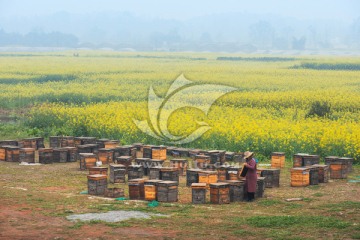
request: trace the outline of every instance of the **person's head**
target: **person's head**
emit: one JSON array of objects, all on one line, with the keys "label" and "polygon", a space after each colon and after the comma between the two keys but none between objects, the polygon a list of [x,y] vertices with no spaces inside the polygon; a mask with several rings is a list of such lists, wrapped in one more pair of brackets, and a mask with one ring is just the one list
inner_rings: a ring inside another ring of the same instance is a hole
[{"label": "person's head", "polygon": [[253,157],[254,153],[249,151],[245,151],[247,152],[244,152],[244,159],[247,161],[251,159]]}]

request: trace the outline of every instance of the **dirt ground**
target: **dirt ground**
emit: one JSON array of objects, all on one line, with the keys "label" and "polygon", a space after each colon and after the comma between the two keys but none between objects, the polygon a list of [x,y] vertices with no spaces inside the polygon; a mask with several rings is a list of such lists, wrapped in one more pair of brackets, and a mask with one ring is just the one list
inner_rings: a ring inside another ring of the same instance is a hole
[{"label": "dirt ground", "polygon": [[[264,198],[258,199],[253,203],[240,202],[223,205],[216,205],[208,203],[201,205],[191,205],[191,189],[185,186],[186,178],[181,176],[179,191],[179,203],[162,203],[156,208],[149,208],[146,201],[116,201],[80,194],[81,191],[87,190],[87,171],[78,171],[78,163],[55,164],[36,166],[20,166],[16,163],[0,162],[0,239],[134,239],[286,239],[360,239],[360,183],[348,183],[349,179],[360,179],[360,167],[356,166],[347,179],[341,180],[332,180],[328,183],[302,188],[290,188],[290,177],[289,166],[281,171],[280,188],[266,188]],[[169,217],[155,217],[149,220],[132,220],[112,224],[101,222],[69,222],[65,217],[71,214],[114,211],[112,210],[134,210],[164,214]],[[324,219],[325,223],[318,226],[312,226],[308,224],[296,224],[290,223],[286,228],[270,219],[277,216],[293,216],[299,219],[308,216],[310,220],[317,217]],[[300,197],[302,201],[286,203],[285,199]],[[126,184],[120,184],[125,190],[126,196],[128,192]],[[267,216],[271,222],[264,223]]]}]

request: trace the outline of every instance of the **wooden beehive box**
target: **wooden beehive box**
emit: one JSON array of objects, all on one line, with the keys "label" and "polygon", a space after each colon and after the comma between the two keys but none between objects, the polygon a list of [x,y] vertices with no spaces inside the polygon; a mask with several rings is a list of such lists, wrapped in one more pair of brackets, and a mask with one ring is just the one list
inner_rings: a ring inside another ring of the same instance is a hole
[{"label": "wooden beehive box", "polygon": [[144,185],[145,179],[141,178],[136,178],[138,179],[133,179],[129,180],[129,184],[128,182],[129,188],[129,198],[133,200],[144,200],[145,196],[145,192]]},{"label": "wooden beehive box", "polygon": [[5,161],[10,162],[19,162],[19,159],[20,147],[14,146],[8,146],[6,149],[6,154],[5,158],[6,157]]},{"label": "wooden beehive box", "polygon": [[90,167],[89,170],[89,175],[96,175],[94,174],[106,175],[107,177],[108,173],[108,168],[106,167]]},{"label": "wooden beehive box", "polygon": [[217,171],[201,171],[198,173],[199,177],[199,183],[206,183],[208,188],[210,187],[210,184],[215,183],[217,183],[218,179],[218,176]]},{"label": "wooden beehive box", "polygon": [[170,161],[170,166],[178,169],[179,175],[184,176],[186,175],[187,165],[188,167],[188,161],[185,159],[173,159],[171,160]]},{"label": "wooden beehive box", "polygon": [[120,145],[120,141],[118,140],[110,140],[106,142],[104,142],[104,148],[109,149],[114,149],[118,146]]},{"label": "wooden beehive box", "polygon": [[283,152],[273,152],[271,155],[271,167],[276,168],[284,168],[285,166],[285,153]]},{"label": "wooden beehive box", "polygon": [[35,148],[20,148],[19,155],[19,160],[20,162],[35,163]]},{"label": "wooden beehive box", "polygon": [[227,183],[211,183],[210,186],[210,202],[214,204],[226,204],[230,203],[230,185]]},{"label": "wooden beehive box", "polygon": [[105,191],[104,196],[110,198],[118,198],[126,196],[124,194],[124,189],[122,188],[106,188]]},{"label": "wooden beehive box", "polygon": [[94,175],[89,175],[87,176],[88,180],[88,194],[93,195],[104,195],[105,191],[107,188],[107,176],[105,175],[96,174]]},{"label": "wooden beehive box", "polygon": [[[97,139],[96,141],[96,145],[97,143],[99,150],[101,148],[105,148],[105,142],[109,142],[111,140],[103,138],[101,139]],[[80,143],[79,145],[81,145]]]},{"label": "wooden beehive box", "polygon": [[255,196],[257,198],[262,198],[264,196],[265,186],[265,178],[263,177],[259,177],[258,176],[257,181]]},{"label": "wooden beehive box", "polygon": [[166,160],[167,158],[167,151],[165,146],[156,146],[152,147],[152,159],[162,160]]},{"label": "wooden beehive box", "polygon": [[121,164],[110,164],[109,166],[110,172],[109,179],[110,183],[125,183],[126,179],[126,166]]},{"label": "wooden beehive box", "polygon": [[292,168],[291,171],[291,186],[294,187],[304,187],[309,186],[310,182],[310,177],[309,168],[304,167],[300,167],[298,168]]},{"label": "wooden beehive box", "polygon": [[330,178],[333,179],[343,179],[347,178],[348,169],[347,171],[348,165],[345,163],[331,163],[330,166]]},{"label": "wooden beehive box", "polygon": [[74,138],[73,136],[64,136],[62,137],[61,138],[61,146],[62,148],[67,147],[75,147],[75,143]]},{"label": "wooden beehive box", "polygon": [[303,156],[304,158],[304,156],[308,156],[310,154],[302,153],[296,153],[298,154],[294,154],[293,157],[293,167],[295,168],[304,166]]},{"label": "wooden beehive box", "polygon": [[207,167],[210,163],[210,156],[204,155],[196,155],[194,161],[195,167],[198,168],[203,169]]},{"label": "wooden beehive box", "polygon": [[191,184],[192,192],[192,203],[195,204],[205,204],[206,202],[206,183],[193,183]]},{"label": "wooden beehive box", "polygon": [[319,164],[320,160],[320,156],[318,155],[304,155],[303,158],[303,165],[306,166],[311,166],[315,164]]},{"label": "wooden beehive box", "polygon": [[144,174],[143,166],[141,165],[130,165],[128,168],[128,178],[129,180],[134,179],[143,178]]},{"label": "wooden beehive box", "polygon": [[103,163],[101,164],[106,165],[114,162],[113,158],[114,156],[114,150],[110,148],[101,148],[99,149],[98,150],[98,159]]},{"label": "wooden beehive box", "polygon": [[116,158],[116,162],[117,164],[121,164],[125,166],[126,168],[126,173],[128,172],[128,168],[132,163],[132,157],[130,156],[121,156]]},{"label": "wooden beehive box", "polygon": [[320,183],[327,183],[329,179],[329,166],[327,165],[316,164],[312,166],[319,168],[318,169],[319,184]]},{"label": "wooden beehive box", "polygon": [[157,200],[157,187],[159,182],[161,182],[161,180],[145,180],[144,185],[145,196],[145,200],[150,201]]},{"label": "wooden beehive box", "polygon": [[79,154],[80,160],[80,170],[85,170],[96,166],[96,162],[97,158],[95,154],[91,153],[81,153]]},{"label": "wooden beehive box", "polygon": [[174,181],[162,181],[158,183],[157,194],[157,200],[160,202],[177,202],[178,200],[178,182]]},{"label": "wooden beehive box", "polygon": [[174,181],[179,182],[179,174],[177,168],[163,167],[160,170],[160,179],[166,181]]},{"label": "wooden beehive box", "polygon": [[236,180],[226,180],[226,183],[228,183],[230,187],[229,193],[230,195],[230,202],[239,202],[244,200],[244,190],[245,192],[244,185],[245,185],[244,181]]},{"label": "wooden beehive box", "polygon": [[76,147],[65,147],[62,149],[66,149],[67,151],[67,161],[70,162],[76,162],[78,158],[78,154],[77,150],[78,151]]},{"label": "wooden beehive box", "polygon": [[53,149],[51,148],[41,148],[38,150],[39,156],[39,163],[44,164],[49,164],[53,163]]},{"label": "wooden beehive box", "polygon": [[354,159],[352,158],[345,157],[341,157],[340,159],[339,157],[339,161],[344,162],[347,166],[347,172],[350,173],[351,173],[353,169],[352,165],[353,167],[353,163]]},{"label": "wooden beehive box", "polygon": [[67,149],[63,148],[57,148],[53,150],[53,158],[54,162],[59,163],[66,163],[68,158],[68,153]]},{"label": "wooden beehive box", "polygon": [[279,187],[280,185],[280,169],[262,169],[261,173],[261,177],[265,177],[265,187],[268,188]]}]

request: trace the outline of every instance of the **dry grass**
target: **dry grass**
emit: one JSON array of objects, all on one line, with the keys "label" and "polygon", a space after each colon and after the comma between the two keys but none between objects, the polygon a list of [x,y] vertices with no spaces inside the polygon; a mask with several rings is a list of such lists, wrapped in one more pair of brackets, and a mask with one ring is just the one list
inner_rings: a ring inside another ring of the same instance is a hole
[{"label": "dry grass", "polygon": [[[191,205],[191,190],[185,187],[185,177],[181,178],[178,204],[162,203],[158,208],[148,208],[146,202],[138,201],[110,201],[79,194],[87,188],[86,172],[78,171],[78,163],[57,164],[38,166],[20,166],[14,163],[0,162],[0,182],[1,194],[0,221],[1,237],[16,239],[36,239],[36,236],[44,236],[48,239],[56,238],[60,239],[82,238],[101,239],[117,239],[120,235],[128,238],[193,239],[236,239],[240,238],[261,239],[358,239],[360,235],[360,183],[349,183],[345,180],[335,180],[325,184],[303,188],[293,188],[289,186],[290,181],[289,166],[281,171],[281,177],[280,188],[266,189],[264,198],[260,199],[253,203],[232,203],[228,205],[214,205],[209,203],[202,205]],[[72,223],[65,220],[65,216],[74,213],[101,212],[120,210],[135,210],[161,213],[171,216],[166,218],[154,218],[150,220],[131,220],[123,223],[107,224],[100,222],[78,223]],[[360,167],[357,166],[349,178],[353,178],[360,175]],[[284,199],[302,197],[305,201],[293,202],[286,202]],[[125,184],[119,184],[125,189],[126,195],[128,190]],[[45,233],[41,232],[43,228],[49,229]]]}]

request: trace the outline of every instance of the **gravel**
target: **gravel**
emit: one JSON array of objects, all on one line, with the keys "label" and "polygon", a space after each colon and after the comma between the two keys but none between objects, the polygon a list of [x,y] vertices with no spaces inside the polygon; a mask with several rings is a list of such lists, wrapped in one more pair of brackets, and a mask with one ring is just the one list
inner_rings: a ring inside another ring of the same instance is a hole
[{"label": "gravel", "polygon": [[98,220],[108,222],[118,222],[127,220],[132,219],[149,219],[153,216],[165,216],[167,215],[146,213],[138,211],[108,211],[110,212],[102,213],[92,213],[82,214],[70,215],[66,217],[68,220],[73,221],[85,221]]}]

